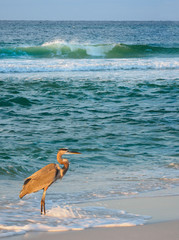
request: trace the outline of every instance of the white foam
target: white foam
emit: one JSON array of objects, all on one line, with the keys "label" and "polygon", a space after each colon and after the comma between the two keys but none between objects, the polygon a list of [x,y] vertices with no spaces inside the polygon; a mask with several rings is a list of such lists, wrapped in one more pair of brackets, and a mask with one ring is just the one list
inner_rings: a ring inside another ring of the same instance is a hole
[{"label": "white foam", "polygon": [[43,47],[57,46],[65,45],[68,43],[64,40],[53,40],[55,41],[44,42],[46,43],[42,44]]},{"label": "white foam", "polygon": [[56,207],[51,209],[52,210],[47,211],[47,216],[56,217],[63,219],[64,218],[78,218],[76,217],[80,218],[82,217],[79,212],[78,207],[76,210],[69,206],[64,206],[66,207],[62,208],[59,206]]},{"label": "white foam", "polygon": [[0,65],[0,73],[11,73],[18,72],[16,73],[35,72],[60,72],[83,71],[104,71],[108,70],[113,71],[113,70],[117,71],[124,70],[150,70],[179,69],[179,58],[171,59],[114,59],[58,59],[42,59],[38,60],[22,59],[9,59],[1,60]]},{"label": "white foam", "polygon": [[61,49],[65,47],[68,48],[73,52],[80,49],[83,50],[85,50],[88,55],[94,57],[104,57],[106,53],[113,49],[113,46],[114,48],[115,44],[108,44],[98,45],[92,44],[94,45],[87,43],[82,44],[73,41],[69,42],[62,40],[55,40],[53,41],[47,42],[42,45],[42,47],[45,47],[51,49],[57,49],[55,50],[59,51],[59,56],[61,52]]},{"label": "white foam", "polygon": [[85,49],[88,55],[96,57],[100,57],[100,56],[104,57],[108,51],[109,52],[114,46],[112,45],[108,45],[104,46],[86,46]]},{"label": "white foam", "polygon": [[[13,236],[13,235],[24,234],[30,231],[46,231],[53,232],[73,230],[82,230],[86,228],[93,227],[109,227],[122,226],[120,227],[128,226],[132,226],[144,224],[147,218],[139,215],[129,214],[124,211],[109,209],[102,207],[88,207],[84,208],[68,206],[69,205],[62,207],[54,207],[47,211],[47,215],[36,215],[40,213],[39,212],[30,216],[30,213],[26,213],[24,208],[24,214],[22,217],[21,215],[12,213],[10,222],[6,216],[4,219],[4,223],[0,225],[1,232],[0,237]],[[16,225],[14,224],[16,221]]]},{"label": "white foam", "polygon": [[171,163],[167,166],[170,168],[179,169],[179,163]]},{"label": "white foam", "polygon": [[179,178],[170,178],[164,177],[160,179],[164,181],[170,181],[168,182],[172,181],[170,182],[175,182],[179,181]]}]

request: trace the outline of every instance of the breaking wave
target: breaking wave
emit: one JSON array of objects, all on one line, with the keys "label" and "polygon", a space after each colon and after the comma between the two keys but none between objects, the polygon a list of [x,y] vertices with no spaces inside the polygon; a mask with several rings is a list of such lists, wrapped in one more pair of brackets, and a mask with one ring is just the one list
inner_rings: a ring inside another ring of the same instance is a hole
[{"label": "breaking wave", "polygon": [[25,59],[7,59],[1,60],[0,67],[0,73],[10,73],[43,72],[60,72],[83,71],[92,71],[127,70],[152,70],[179,69],[179,58],[162,58],[138,59],[134,58],[132,59],[74,59],[48,59],[48,61],[45,59],[37,59],[33,60],[29,59],[23,60]]},{"label": "breaking wave", "polygon": [[0,58],[15,58],[19,57],[19,58],[23,57],[44,58],[78,59],[93,58],[130,58],[147,57],[151,57],[160,55],[164,56],[167,55],[175,56],[179,56],[179,47],[170,47],[151,45],[133,45],[110,43],[112,44],[85,44],[61,41],[58,40],[56,41],[47,42],[41,45],[37,46],[25,46],[2,48],[0,50]]},{"label": "breaking wave", "polygon": [[[13,218],[14,221],[9,223],[6,211],[4,209],[2,215],[2,222],[0,225],[0,238],[21,235],[31,231],[36,232],[56,232],[72,230],[82,230],[87,228],[96,227],[134,226],[138,225],[142,225],[151,217],[137,215],[128,213],[124,211],[104,208],[105,207],[90,207],[82,208],[69,206],[59,207],[52,207],[52,209],[47,211],[46,216],[42,217],[39,214],[36,209],[34,209],[35,213],[32,213],[25,210],[28,208],[22,205],[25,205],[24,201],[20,201],[19,203],[15,205],[16,207],[13,211],[8,212],[9,218]],[[21,214],[23,206],[25,213],[24,215]],[[12,203],[11,206],[8,205],[11,210],[14,205]]]}]

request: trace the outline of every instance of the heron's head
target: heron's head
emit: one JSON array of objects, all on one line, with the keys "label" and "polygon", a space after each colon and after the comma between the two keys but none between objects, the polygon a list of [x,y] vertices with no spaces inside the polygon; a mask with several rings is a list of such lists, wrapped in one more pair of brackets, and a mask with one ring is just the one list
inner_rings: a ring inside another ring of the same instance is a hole
[{"label": "heron's head", "polygon": [[73,151],[70,151],[66,148],[61,148],[60,150],[59,148],[58,155],[60,152],[61,155],[68,154],[81,154],[81,153]]}]

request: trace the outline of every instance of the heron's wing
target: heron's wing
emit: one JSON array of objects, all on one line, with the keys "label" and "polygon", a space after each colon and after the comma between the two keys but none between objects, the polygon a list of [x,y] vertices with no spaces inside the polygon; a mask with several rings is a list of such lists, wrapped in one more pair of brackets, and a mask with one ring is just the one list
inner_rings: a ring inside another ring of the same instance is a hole
[{"label": "heron's wing", "polygon": [[36,172],[32,174],[32,175],[25,179],[25,181],[30,178],[34,180],[38,180],[42,178],[46,178],[48,175],[52,177],[53,173],[52,175],[53,172],[58,170],[57,166],[56,166],[57,164],[52,163],[50,164],[49,164],[42,168]]},{"label": "heron's wing", "polygon": [[53,163],[44,167],[33,174],[29,177],[25,179],[24,183],[23,188],[20,195],[23,197],[24,195],[41,190],[42,189],[51,185],[57,178],[57,176],[59,172],[59,168],[57,164],[53,164]]}]

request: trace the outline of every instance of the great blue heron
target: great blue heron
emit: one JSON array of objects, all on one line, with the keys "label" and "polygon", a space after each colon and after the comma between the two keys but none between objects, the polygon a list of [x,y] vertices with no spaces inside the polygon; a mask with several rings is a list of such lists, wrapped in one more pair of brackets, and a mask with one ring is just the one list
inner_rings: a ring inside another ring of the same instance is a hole
[{"label": "great blue heron", "polygon": [[22,198],[27,194],[33,193],[38,191],[42,189],[44,190],[43,193],[41,201],[41,215],[44,210],[44,216],[45,214],[45,198],[48,187],[58,179],[62,179],[63,177],[66,173],[69,167],[69,163],[68,159],[62,159],[62,155],[67,154],[81,154],[78,152],[72,152],[65,148],[63,148],[58,151],[57,156],[57,160],[59,163],[64,165],[61,169],[58,164],[51,163],[36,172],[27,178],[25,179],[23,187],[20,193],[19,197]]}]

